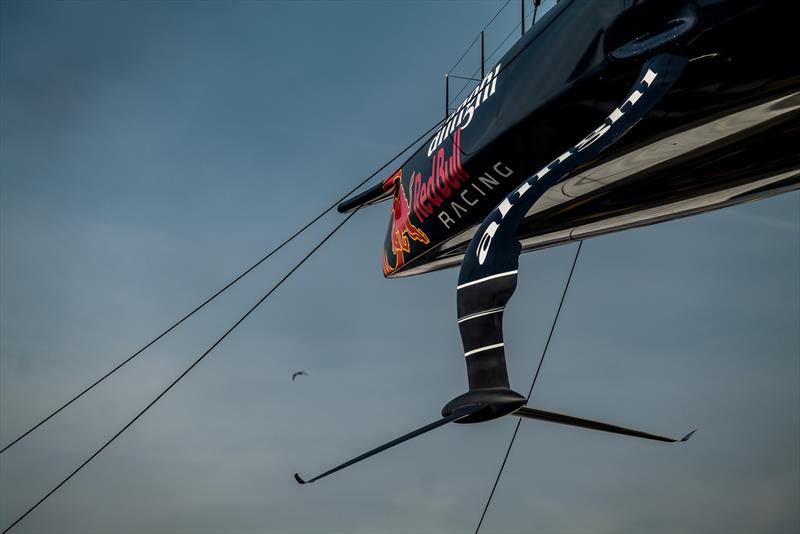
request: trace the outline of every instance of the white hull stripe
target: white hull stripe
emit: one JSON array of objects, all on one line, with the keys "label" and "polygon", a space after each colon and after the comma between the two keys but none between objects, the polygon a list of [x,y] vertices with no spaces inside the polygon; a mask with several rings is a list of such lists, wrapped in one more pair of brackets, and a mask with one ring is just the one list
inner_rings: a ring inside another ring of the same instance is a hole
[{"label": "white hull stripe", "polygon": [[500,312],[504,311],[504,307],[501,307],[493,309],[473,314],[466,316],[458,320],[458,324],[467,321],[483,316]]},{"label": "white hull stripe", "polygon": [[513,270],[493,275],[469,282],[457,286],[457,289],[462,289],[462,288],[477,284],[482,283],[489,280],[501,277],[507,276],[518,273],[518,270]]},{"label": "white hull stripe", "polygon": [[496,348],[503,347],[505,343],[497,343],[499,344],[495,344],[479,348],[465,353],[465,357],[467,357],[476,353],[477,353],[489,350]]}]

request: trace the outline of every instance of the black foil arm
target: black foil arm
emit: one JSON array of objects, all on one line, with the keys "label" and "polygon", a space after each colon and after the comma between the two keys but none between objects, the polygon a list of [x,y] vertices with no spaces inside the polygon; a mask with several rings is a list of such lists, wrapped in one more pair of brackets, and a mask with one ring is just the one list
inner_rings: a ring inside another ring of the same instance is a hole
[{"label": "black foil arm", "polygon": [[461,409],[449,415],[384,444],[358,456],[307,480],[297,473],[294,474],[295,480],[300,484],[312,483],[318,480],[368,458],[413,438],[433,430],[448,423],[453,422],[473,414],[482,409],[480,405],[473,405]]},{"label": "black foil arm", "polygon": [[517,230],[525,215],[537,200],[550,188],[563,180],[579,166],[594,157],[631,129],[668,91],[687,63],[685,58],[667,54],[663,54],[648,60],[644,65],[633,87],[627,96],[596,129],[521,184],[490,212],[473,237],[466,251],[459,275],[457,297],[458,323],[467,364],[470,389],[499,387],[508,388],[502,329],[502,317],[503,309],[515,290],[521,245],[516,239]]},{"label": "black foil arm", "polygon": [[544,421],[593,430],[597,430],[617,434],[664,442],[670,443],[683,442],[687,441],[695,433],[695,429],[679,439],[668,437],[610,424],[604,422],[591,420],[554,412],[545,411],[523,406],[511,414],[523,418]]}]

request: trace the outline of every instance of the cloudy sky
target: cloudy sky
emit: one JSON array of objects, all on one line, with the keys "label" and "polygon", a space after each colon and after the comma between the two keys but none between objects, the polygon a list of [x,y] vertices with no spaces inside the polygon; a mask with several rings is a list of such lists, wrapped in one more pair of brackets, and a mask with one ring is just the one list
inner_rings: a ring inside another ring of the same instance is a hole
[{"label": "cloudy sky", "polygon": [[[502,3],[494,2],[343,3],[3,2],[0,9],[0,444],[9,441],[187,312],[393,155],[442,115],[442,75]],[[472,532],[514,428],[511,418],[475,426],[451,425],[311,486],[298,486],[291,473],[315,473],[436,418],[443,403],[466,389],[466,377],[454,310],[456,269],[388,282],[381,275],[380,252],[388,218],[387,204],[360,211],[350,223],[139,422],[14,529],[20,532]],[[586,241],[531,404],[676,436],[699,427],[691,442],[675,446],[525,421],[482,529],[486,532],[794,532],[800,525],[800,193],[790,195]],[[0,527],[6,527],[121,427],[267,291],[341,216],[332,213],[309,233],[100,387],[0,457]],[[518,289],[504,318],[512,387],[527,392],[576,248],[569,245],[522,256]],[[518,10],[512,5],[491,27],[488,50],[513,30]],[[311,375],[292,383],[291,373],[301,368]]]}]

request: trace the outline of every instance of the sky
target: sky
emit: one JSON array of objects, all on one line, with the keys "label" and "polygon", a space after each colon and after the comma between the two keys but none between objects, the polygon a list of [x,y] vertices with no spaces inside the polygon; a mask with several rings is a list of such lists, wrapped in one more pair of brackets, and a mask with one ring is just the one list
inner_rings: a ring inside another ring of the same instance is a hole
[{"label": "sky", "polygon": [[[443,75],[500,6],[498,2],[21,2],[0,2],[0,443],[7,443],[192,309],[426,130],[442,113]],[[14,529],[18,532],[432,532],[473,532],[516,423],[510,417],[480,425],[447,426],[312,485],[297,486],[291,473],[314,474],[437,418],[442,405],[467,388],[455,313],[456,270],[385,281],[379,256],[388,222],[388,204],[365,208],[144,417]],[[585,241],[566,300],[531,401],[533,406],[676,436],[699,429],[686,444],[669,445],[537,422],[523,421],[481,532],[797,532],[800,523],[800,192]],[[0,526],[4,528],[123,426],[267,291],[341,216],[333,212],[280,254],[52,421],[0,456]],[[522,255],[517,291],[505,314],[504,327],[511,387],[527,392],[575,252],[572,244]],[[489,51],[514,29],[519,9],[512,4],[487,31]],[[455,72],[469,76],[478,60],[470,55]],[[310,375],[292,382],[291,373],[303,369]]]}]

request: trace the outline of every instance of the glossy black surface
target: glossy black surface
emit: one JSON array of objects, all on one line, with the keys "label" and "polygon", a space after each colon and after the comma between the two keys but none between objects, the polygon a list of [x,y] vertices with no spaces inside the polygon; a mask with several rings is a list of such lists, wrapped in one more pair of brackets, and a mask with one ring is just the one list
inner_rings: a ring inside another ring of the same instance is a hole
[{"label": "glossy black surface", "polygon": [[524,406],[513,412],[513,415],[533,420],[544,421],[593,430],[601,431],[628,436],[670,443],[683,442],[688,441],[695,431],[690,432],[681,439],[677,439],[610,424],[608,423],[581,418],[559,413],[544,411]]},{"label": "glossy black surface", "polygon": [[469,124],[462,113],[462,129],[455,128],[428,156],[429,142],[399,170],[399,179],[387,182],[386,189],[394,194],[393,213],[384,247],[384,271],[387,276],[415,274],[459,264],[473,232],[486,215],[515,186],[572,145],[616,106],[648,57],[665,50],[691,59],[688,66],[669,94],[624,139],[576,171],[568,181],[550,190],[530,209],[517,234],[524,251],[692,214],[800,188],[797,142],[800,125],[800,64],[794,56],[798,3],[785,1],[697,0],[563,0],[526,33],[496,65],[487,65],[488,87],[495,90],[473,110]]},{"label": "glossy black surface", "polygon": [[316,476],[307,480],[302,477],[298,472],[294,474],[294,480],[300,484],[309,484],[339,471],[404,442],[436,429],[451,422],[457,422],[470,416],[479,411],[484,410],[483,406],[474,403],[469,405],[461,407],[445,415],[440,419],[397,438],[371,450],[347,461]]},{"label": "glossy black surface", "polygon": [[508,388],[502,322],[504,308],[515,291],[521,246],[516,237],[519,226],[529,209],[553,186],[561,183],[578,166],[608,149],[616,141],[624,138],[647,113],[664,98],[684,70],[688,60],[671,54],[661,54],[646,62],[631,89],[604,121],[586,133],[578,142],[521,183],[487,215],[470,242],[460,269],[457,292],[457,315],[467,368],[470,389],[503,387]]}]

